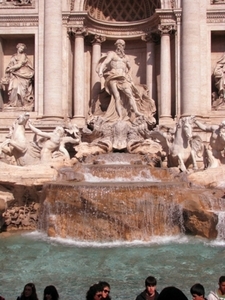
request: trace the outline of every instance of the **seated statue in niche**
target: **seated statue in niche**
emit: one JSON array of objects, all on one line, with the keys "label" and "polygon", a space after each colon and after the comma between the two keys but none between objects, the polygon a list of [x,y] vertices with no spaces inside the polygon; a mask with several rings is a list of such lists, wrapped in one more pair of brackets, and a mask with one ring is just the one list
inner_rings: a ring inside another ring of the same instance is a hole
[{"label": "seated statue in niche", "polygon": [[213,95],[213,107],[218,107],[225,104],[225,52],[223,55],[217,63],[213,73],[215,82],[216,94],[216,96],[214,91]]},{"label": "seated statue in niche", "polygon": [[30,60],[25,52],[26,45],[22,43],[18,43],[16,47],[18,52],[12,56],[8,65],[5,71],[5,76],[2,78],[1,83],[2,88],[8,95],[8,102],[4,103],[4,107],[10,107],[24,110],[29,111],[33,110],[34,100],[33,86],[34,74],[34,70]]},{"label": "seated statue in niche", "polygon": [[97,103],[94,103],[95,107],[92,107],[92,111],[93,115],[98,115],[103,117],[105,121],[113,123],[113,122],[121,120],[127,121],[131,120],[133,122],[136,117],[144,116],[146,122],[151,126],[155,125],[155,120],[154,115],[156,111],[155,102],[148,96],[148,90],[146,85],[135,85],[132,80],[131,75],[131,68],[129,60],[124,50],[125,48],[125,40],[119,39],[115,42],[116,50],[114,51],[110,51],[100,59],[96,70],[99,76],[105,78],[105,87],[99,95],[99,105],[97,108]]}]

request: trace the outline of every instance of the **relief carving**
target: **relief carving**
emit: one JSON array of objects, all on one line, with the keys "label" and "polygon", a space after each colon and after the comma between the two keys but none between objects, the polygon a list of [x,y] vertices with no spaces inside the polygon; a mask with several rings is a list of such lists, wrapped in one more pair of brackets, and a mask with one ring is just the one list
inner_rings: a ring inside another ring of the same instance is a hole
[{"label": "relief carving", "polygon": [[225,4],[225,0],[212,0],[211,3],[212,4]]},{"label": "relief carving", "polygon": [[0,0],[0,6],[31,6],[34,2],[34,0]]}]

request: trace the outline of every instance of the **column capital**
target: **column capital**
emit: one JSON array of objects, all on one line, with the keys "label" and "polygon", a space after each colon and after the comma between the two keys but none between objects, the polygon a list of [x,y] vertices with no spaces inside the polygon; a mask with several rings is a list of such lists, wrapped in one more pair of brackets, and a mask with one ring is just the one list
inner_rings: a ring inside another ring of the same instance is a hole
[{"label": "column capital", "polygon": [[67,32],[70,38],[71,37],[81,36],[85,36],[89,33],[88,32],[86,27],[69,27],[67,31]]},{"label": "column capital", "polygon": [[167,34],[171,34],[175,32],[176,30],[176,25],[174,24],[161,24],[158,26],[159,32],[160,30],[161,35]]},{"label": "column capital", "polygon": [[174,11],[174,12],[176,19],[177,24],[180,24],[181,23],[182,13],[181,9],[177,9],[175,10]]},{"label": "column capital", "polygon": [[157,44],[161,41],[160,40],[159,32],[150,32],[152,33],[147,33],[141,36],[141,40],[145,41],[147,43],[153,43]]},{"label": "column capital", "polygon": [[97,35],[92,35],[90,36],[90,40],[91,44],[100,44],[106,41],[106,37],[101,35],[99,35],[95,34]]}]

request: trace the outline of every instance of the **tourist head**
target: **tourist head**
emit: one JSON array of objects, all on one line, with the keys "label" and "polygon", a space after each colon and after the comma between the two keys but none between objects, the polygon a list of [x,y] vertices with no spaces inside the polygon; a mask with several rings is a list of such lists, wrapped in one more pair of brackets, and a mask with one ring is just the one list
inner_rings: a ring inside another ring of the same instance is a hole
[{"label": "tourist head", "polygon": [[102,293],[103,289],[102,285],[98,284],[93,284],[95,285],[92,285],[89,289],[86,294],[86,300],[98,300],[102,299]]},{"label": "tourist head", "polygon": [[99,283],[102,287],[102,298],[105,299],[111,299],[110,295],[109,297],[110,291],[110,287],[109,283],[108,283],[104,281],[100,281]]},{"label": "tourist head", "polygon": [[57,300],[59,299],[59,295],[57,290],[55,286],[51,285],[47,286],[46,286],[44,290],[44,295],[43,299],[46,300]]},{"label": "tourist head", "polygon": [[225,295],[225,276],[221,276],[219,279],[219,289],[222,295]]},{"label": "tourist head", "polygon": [[190,292],[192,296],[193,300],[201,300],[205,298],[205,291],[203,285],[199,284],[201,283],[197,283],[195,284],[191,287]]},{"label": "tourist head", "polygon": [[188,299],[184,294],[182,291],[177,288],[173,286],[169,286],[164,288],[159,295],[158,299],[156,300],[188,300]]},{"label": "tourist head", "polygon": [[23,291],[21,295],[21,299],[26,299],[37,300],[38,298],[36,292],[36,288],[34,284],[32,283],[27,283],[24,287]]},{"label": "tourist head", "polygon": [[156,278],[152,276],[148,276],[145,281],[145,285],[146,291],[149,295],[153,296],[155,293],[157,282]]}]

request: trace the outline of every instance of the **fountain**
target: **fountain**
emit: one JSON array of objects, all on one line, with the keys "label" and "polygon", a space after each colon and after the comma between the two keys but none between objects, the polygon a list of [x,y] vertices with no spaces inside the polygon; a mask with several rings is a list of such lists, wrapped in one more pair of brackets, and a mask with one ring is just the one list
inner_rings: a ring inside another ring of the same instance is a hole
[{"label": "fountain", "polygon": [[[174,133],[174,142],[167,140],[165,145],[156,141],[166,137],[160,130],[152,131],[145,129],[145,134],[150,134],[153,139],[147,152],[143,154],[143,137],[138,140],[130,139],[126,144],[129,150],[128,144],[138,144],[141,153],[131,153],[124,151],[117,151],[93,155],[97,145],[103,144],[109,146],[111,142],[110,136],[89,143],[80,141],[79,133],[76,126],[68,125],[64,135],[62,127],[58,127],[51,133],[45,133],[34,127],[29,121],[29,114],[24,114],[14,123],[11,135],[1,146],[1,151],[7,154],[10,150],[14,155],[18,164],[24,163],[23,167],[10,164],[2,164],[2,184],[4,181],[6,190],[11,196],[8,209],[3,213],[5,225],[12,229],[40,229],[52,237],[72,238],[82,240],[103,242],[140,240],[149,241],[155,236],[172,236],[183,233],[215,240],[218,234],[217,225],[220,220],[217,213],[224,210],[224,194],[222,189],[205,189],[206,184],[198,185],[198,178],[205,177],[214,168],[207,171],[197,171],[187,170],[187,158],[194,155],[194,148],[188,147],[182,151],[182,145],[188,144],[186,136],[192,136],[193,117],[186,117],[180,120]],[[28,142],[25,135],[26,122],[34,132],[47,139],[42,149],[36,157],[36,164],[30,165],[34,150],[41,149],[38,143]],[[78,150],[74,158],[68,159],[69,153],[66,148],[68,141]],[[170,168],[163,167],[163,151],[166,151],[168,162],[174,167]],[[50,163],[46,165],[46,158],[54,154]],[[20,140],[27,151],[21,151]],[[17,178],[5,176],[8,171]],[[85,144],[86,150],[81,152],[81,144]],[[217,177],[219,173],[217,167],[216,171]],[[151,147],[157,142],[158,146]],[[115,142],[115,135],[111,139]],[[39,199],[41,189],[41,202]],[[194,162],[193,167],[198,165]],[[177,162],[180,168],[176,167]],[[221,227],[219,233],[221,237]]]},{"label": "fountain", "polygon": [[[50,236],[102,242],[109,241],[132,241],[136,239],[148,241],[155,236],[171,236],[183,233],[213,239],[217,238],[218,211],[225,209],[223,204],[221,208],[218,203],[223,201],[224,194],[210,178],[206,181],[207,176],[216,165],[215,183],[220,176],[223,181],[224,123],[208,127],[191,115],[178,118],[173,126],[156,125],[156,102],[150,97],[147,85],[135,83],[131,77],[129,59],[125,52],[125,41],[119,38],[115,43],[116,51],[109,51],[98,60],[96,70],[100,78],[104,78],[104,87],[90,103],[85,125],[81,129],[69,117],[59,124],[52,130],[43,131],[31,120],[28,112],[19,115],[10,128],[5,140],[0,144],[2,196],[0,209],[3,213],[2,224],[9,229],[41,229]],[[207,149],[200,135],[196,133],[196,126],[204,131],[211,132],[210,146],[213,150]],[[212,189],[205,190],[206,185],[213,185]],[[26,125],[29,129],[30,137],[28,140]],[[97,178],[96,182],[91,182],[90,178]],[[210,171],[204,171],[203,167],[208,167]],[[198,184],[203,178],[205,183]],[[203,165],[204,160],[209,163]]]},{"label": "fountain", "polygon": [[[144,279],[149,275],[154,275],[158,280],[158,290],[167,285],[177,285],[189,297],[189,286],[198,281],[204,283],[207,293],[216,285],[224,256],[225,198],[224,194],[225,170],[224,150],[225,146],[225,124],[222,120],[224,115],[224,55],[219,58],[223,50],[224,24],[221,10],[224,0],[200,1],[171,1],[167,0],[137,1],[125,1],[123,6],[119,1],[68,1],[0,0],[2,30],[0,41],[0,107],[1,111],[0,134],[0,238],[1,294],[8,300],[16,299],[25,283],[32,281],[37,285],[39,300],[47,283],[56,285],[62,298],[70,299],[83,298],[88,287],[99,280],[109,281],[112,287],[112,299],[134,298],[143,288]],[[14,60],[21,62],[13,67]],[[212,72],[212,66],[216,63],[216,68]]]},{"label": "fountain", "polygon": [[180,179],[177,173],[166,168],[154,168],[140,162],[140,157],[123,153],[111,153],[97,156],[92,164],[88,161],[76,167],[76,170],[84,174],[85,180],[81,182],[68,181],[62,180],[45,184],[43,195],[43,201],[39,223],[39,229],[45,231],[49,236],[56,237],[72,238],[82,240],[103,242],[143,240],[148,242],[155,236],[171,236],[184,233],[213,239],[217,238],[218,211],[224,210],[223,191],[211,189],[206,191],[203,187],[191,186],[189,182]]}]

